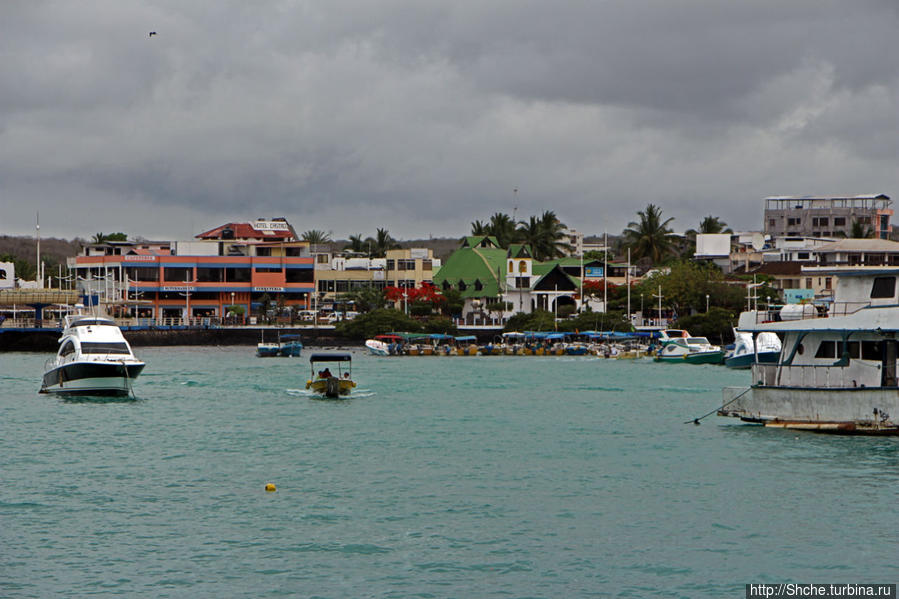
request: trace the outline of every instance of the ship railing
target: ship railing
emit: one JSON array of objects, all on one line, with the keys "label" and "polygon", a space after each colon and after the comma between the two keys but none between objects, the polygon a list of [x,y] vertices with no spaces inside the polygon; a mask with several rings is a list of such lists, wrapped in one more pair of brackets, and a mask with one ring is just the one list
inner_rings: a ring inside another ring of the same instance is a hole
[{"label": "ship railing", "polygon": [[862,380],[858,369],[842,366],[800,365],[752,364],[753,383],[759,386],[812,388],[850,388],[864,386],[880,386],[880,370],[872,366],[872,374],[877,380]]},{"label": "ship railing", "polygon": [[872,306],[871,301],[860,301],[856,302],[833,302],[826,304],[793,304],[802,310],[785,314],[780,311],[785,306],[773,306],[755,312],[756,324],[775,322],[805,320],[849,315]]}]

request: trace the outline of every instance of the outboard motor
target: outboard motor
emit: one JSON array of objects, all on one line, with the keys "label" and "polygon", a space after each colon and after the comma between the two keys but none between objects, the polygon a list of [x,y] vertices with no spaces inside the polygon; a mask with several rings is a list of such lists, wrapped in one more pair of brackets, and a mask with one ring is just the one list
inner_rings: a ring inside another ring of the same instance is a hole
[{"label": "outboard motor", "polygon": [[327,379],[325,395],[330,398],[335,398],[339,397],[340,391],[340,378],[333,376]]}]

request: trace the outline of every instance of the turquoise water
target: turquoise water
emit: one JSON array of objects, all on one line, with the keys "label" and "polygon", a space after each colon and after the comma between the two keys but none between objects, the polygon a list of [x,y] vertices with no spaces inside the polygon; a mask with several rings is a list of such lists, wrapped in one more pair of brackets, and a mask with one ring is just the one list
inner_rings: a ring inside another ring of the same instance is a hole
[{"label": "turquoise water", "polygon": [[[68,401],[36,394],[45,354],[0,353],[0,597],[144,596],[149,597],[743,597],[743,584],[762,582],[894,582],[899,578],[896,504],[899,497],[899,440],[837,437],[759,428],[712,416],[699,426],[681,424],[718,406],[723,385],[746,385],[749,374],[716,367],[557,357],[377,358],[354,352],[355,399],[339,402],[310,399],[303,390],[309,362],[300,359],[256,359],[252,347],[146,348],[137,352],[149,365],[135,385],[138,401]],[[277,484],[277,493],[263,491],[267,482]]]}]

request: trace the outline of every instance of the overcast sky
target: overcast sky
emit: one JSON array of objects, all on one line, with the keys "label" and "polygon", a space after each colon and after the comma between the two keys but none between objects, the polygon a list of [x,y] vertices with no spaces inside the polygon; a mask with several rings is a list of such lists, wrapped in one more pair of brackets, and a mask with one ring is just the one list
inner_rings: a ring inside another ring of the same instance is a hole
[{"label": "overcast sky", "polygon": [[298,230],[323,229],[340,238],[385,227],[398,239],[466,235],[472,221],[502,211],[523,218],[550,208],[568,225],[587,234],[619,233],[649,201],[659,205],[677,232],[696,227],[703,216],[714,214],[736,229],[760,229],[765,195],[885,193],[899,201],[899,3],[895,0],[748,0],[744,1],[598,0],[307,1],[183,0],[0,1],[0,234],[34,234],[35,213],[40,210],[41,236],[72,237],[117,230],[153,239],[184,239],[225,222],[284,215]]}]

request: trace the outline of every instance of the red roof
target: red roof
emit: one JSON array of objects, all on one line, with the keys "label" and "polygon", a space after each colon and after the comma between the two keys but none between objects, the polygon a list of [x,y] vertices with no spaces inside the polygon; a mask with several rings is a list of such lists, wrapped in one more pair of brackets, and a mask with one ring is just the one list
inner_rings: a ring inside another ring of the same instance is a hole
[{"label": "red roof", "polygon": [[294,238],[293,233],[289,225],[284,221],[274,221],[279,224],[283,223],[287,228],[285,229],[258,229],[254,227],[252,223],[227,223],[213,229],[197,235],[196,238],[205,239],[222,239],[222,232],[226,229],[232,229],[234,239],[277,240],[290,240]]}]

